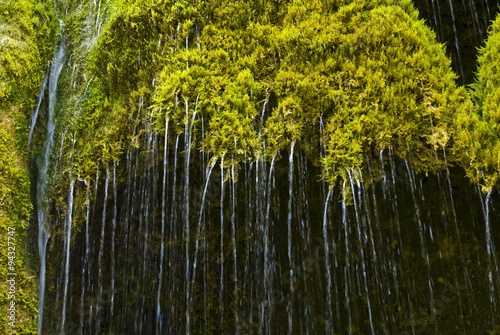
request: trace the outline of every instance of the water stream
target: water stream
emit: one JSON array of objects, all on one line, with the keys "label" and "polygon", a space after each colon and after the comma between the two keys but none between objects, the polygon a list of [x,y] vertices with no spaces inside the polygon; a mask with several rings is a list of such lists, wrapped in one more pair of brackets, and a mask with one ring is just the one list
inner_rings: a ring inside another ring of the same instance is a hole
[{"label": "water stream", "polygon": [[39,289],[39,302],[38,333],[42,334],[43,317],[44,313],[46,264],[46,255],[47,243],[50,236],[50,226],[47,217],[48,215],[45,195],[47,186],[49,181],[49,171],[50,159],[52,154],[55,126],[55,109],[57,98],[57,87],[59,76],[63,67],[64,53],[64,43],[61,42],[53,59],[52,65],[48,81],[48,99],[47,122],[47,128],[46,135],[42,150],[37,159],[37,171],[36,200],[36,205],[38,228],[38,248],[40,260]]}]

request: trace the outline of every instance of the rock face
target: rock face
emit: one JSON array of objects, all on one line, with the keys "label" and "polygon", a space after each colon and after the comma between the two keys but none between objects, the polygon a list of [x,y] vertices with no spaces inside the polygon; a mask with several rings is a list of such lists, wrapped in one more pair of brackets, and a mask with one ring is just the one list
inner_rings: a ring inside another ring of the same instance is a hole
[{"label": "rock face", "polygon": [[[478,78],[470,89],[461,84],[470,83],[476,56],[467,52],[484,42],[486,27],[496,11],[480,2],[417,2],[402,0],[361,1],[356,0],[268,2],[264,1],[101,1],[58,2],[66,54],[56,92],[54,146],[44,178],[48,183],[44,200],[48,231],[45,299],[40,333],[97,334],[228,334],[340,334],[483,333],[498,330],[497,306],[500,301],[500,277],[495,244],[499,244],[498,139],[495,104],[496,27],[480,55]],[[44,133],[36,128],[30,132],[39,151]],[[42,116],[51,103],[40,101]]]}]

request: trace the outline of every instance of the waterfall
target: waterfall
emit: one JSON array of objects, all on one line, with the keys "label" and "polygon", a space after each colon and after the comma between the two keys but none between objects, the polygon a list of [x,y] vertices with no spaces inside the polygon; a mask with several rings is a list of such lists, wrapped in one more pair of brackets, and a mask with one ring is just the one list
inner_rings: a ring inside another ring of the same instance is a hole
[{"label": "waterfall", "polygon": [[[191,152],[189,185],[184,174],[187,153],[182,134],[168,134],[169,125],[160,141],[157,135],[143,134],[141,150],[132,147],[126,154],[127,164],[97,165],[91,187],[78,195],[85,204],[86,215],[80,231],[69,232],[70,216],[66,217],[65,239],[60,242],[65,251],[61,281],[61,299],[66,313],[61,327],[69,334],[73,308],[82,311],[77,320],[82,334],[103,333],[105,328],[120,332],[126,329],[149,334],[187,332],[186,315],[190,317],[190,331],[194,333],[207,326],[222,332],[272,334],[276,332],[305,334],[356,333],[359,329],[368,334],[416,333],[424,331],[439,332],[449,310],[465,317],[486,292],[470,295],[465,292],[480,284],[476,276],[469,278],[464,273],[476,268],[469,264],[462,275],[442,240],[461,241],[466,247],[456,244],[456,253],[461,258],[479,257],[490,264],[485,271],[487,300],[498,305],[498,273],[494,260],[495,253],[493,220],[497,220],[493,191],[483,202],[486,239],[491,247],[484,247],[484,256],[471,255],[470,243],[460,235],[465,228],[459,220],[468,210],[463,201],[452,194],[437,208],[426,205],[445,195],[433,187],[444,187],[447,195],[456,182],[451,169],[448,182],[446,175],[430,177],[430,182],[411,168],[411,161],[397,158],[388,149],[379,154],[381,162],[372,162],[368,170],[355,169],[346,171],[347,178],[340,187],[332,187],[324,194],[315,169],[307,161],[298,143],[283,158],[259,159],[238,169],[233,158],[218,159],[211,157],[200,175],[202,154]],[[186,242],[185,209],[188,204],[191,215],[190,239]],[[72,238],[82,244],[80,252],[67,249]],[[459,329],[468,329],[465,320],[457,323]],[[449,210],[449,220],[443,220],[443,209]],[[67,264],[68,256],[82,259]],[[455,215],[448,198],[453,196]],[[454,215],[458,218],[457,228],[452,224]],[[308,201],[319,194],[321,201]],[[89,203],[95,194],[99,203]],[[72,277],[71,272],[77,268],[82,269]],[[481,210],[478,197],[474,206]],[[72,294],[80,301],[71,303]],[[122,193],[118,184],[124,182]]]},{"label": "waterfall", "polygon": [[[191,121],[189,121],[189,103],[187,99],[185,101],[185,122],[184,143],[186,154],[184,166],[184,198],[183,203],[184,207],[183,211],[184,215],[184,229],[185,249],[185,279],[186,287],[185,285],[186,303],[188,307],[186,310],[186,324],[187,334],[190,334],[190,290],[190,279],[191,275],[190,270],[191,265],[190,262],[190,253],[189,249],[190,239],[190,203],[189,199],[190,181],[190,170],[192,142],[193,127],[196,116],[199,96],[196,99],[194,110],[191,117]],[[188,41],[186,37],[186,50],[188,47]]]},{"label": "waterfall", "polygon": [[234,284],[233,291],[233,306],[234,324],[235,322],[234,330],[234,334],[239,335],[239,298],[237,292],[239,291],[238,286],[237,250],[236,229],[236,192],[237,192],[236,188],[237,182],[236,184],[235,164],[233,158],[231,162],[230,173],[230,177],[231,211],[231,238],[233,265],[232,263],[233,269],[232,279]]},{"label": "waterfall", "polygon": [[39,289],[39,298],[38,333],[42,335],[42,330],[44,309],[46,264],[46,254],[47,244],[50,234],[50,224],[47,220],[46,190],[50,177],[48,173],[53,146],[55,125],[55,113],[57,94],[57,87],[59,76],[63,68],[64,50],[64,41],[61,41],[53,60],[48,82],[48,98],[47,125],[46,135],[41,153],[37,158],[37,165],[38,175],[36,187],[36,204],[38,228],[38,248],[40,260]]},{"label": "waterfall", "polygon": [[[219,285],[219,291],[218,293],[219,301],[224,301],[225,285],[224,286],[225,268],[224,240],[224,201],[225,193],[224,191],[225,187],[224,164],[224,158],[222,156],[220,166],[221,166],[220,183],[221,187],[220,194],[220,219],[219,238],[220,242],[219,261],[219,278],[220,276]],[[225,311],[224,304],[221,304],[220,318],[219,322],[220,324],[220,328],[223,329],[224,321],[224,315]]]},{"label": "waterfall", "polygon": [[[77,142],[85,131],[61,124],[59,153],[53,153],[57,81],[63,65],[64,42],[57,48],[48,78],[43,83],[30,121],[29,142],[34,143],[35,126],[48,96],[47,133],[38,162],[37,202],[40,266],[38,333],[78,334],[360,334],[485,333],[499,327],[500,279],[497,250],[500,194],[494,186],[485,193],[481,185],[471,185],[449,151],[420,147],[415,138],[415,150],[404,144],[374,142],[348,165],[331,167],[337,175],[329,181],[325,161],[331,158],[332,106],[318,107],[323,116],[309,121],[306,106],[301,112],[308,122],[293,119],[295,115],[279,109],[281,98],[277,93],[231,86],[217,77],[199,81],[197,75],[212,71],[211,57],[226,58],[225,53],[207,53],[203,22],[179,22],[177,32],[155,34],[153,48],[164,48],[163,59],[141,53],[130,70],[119,74],[142,77],[129,95],[115,97],[113,82],[104,94],[105,102],[91,100],[106,78],[83,76],[85,83],[77,84],[80,63],[74,65],[69,87],[81,87],[81,96],[68,92],[68,123],[87,124],[86,118],[100,118],[95,130],[100,142],[83,155],[68,146],[72,134]],[[426,0],[428,21],[442,40],[453,34],[452,50],[463,73],[467,73],[460,16],[467,15],[470,25],[481,29],[485,23],[473,10],[480,2]],[[148,34],[157,28],[150,10],[145,17],[114,17],[111,26],[133,26],[132,32]],[[108,1],[95,0],[90,28],[108,34],[106,11]],[[164,80],[170,73],[142,82],[161,62],[179,62],[179,76]],[[47,196],[52,169],[62,183],[54,186],[57,192],[51,214],[60,225],[49,223]],[[268,127],[277,110],[285,114],[275,148]],[[216,129],[215,120],[227,110],[235,111],[235,119]],[[295,121],[305,135],[294,141],[286,133]],[[95,37],[98,47],[113,45],[113,34]],[[233,54],[226,57],[235,67],[253,61]],[[73,165],[73,155],[89,161],[90,168]],[[222,96],[222,102],[213,102],[205,84]],[[231,38],[214,34],[212,43],[232,43]],[[248,121],[255,139],[237,127]],[[308,78],[295,88],[311,94]],[[168,103],[158,98],[160,89],[169,90]],[[119,148],[110,155],[100,150],[108,144]],[[212,143],[224,132],[222,149]],[[189,50],[189,38],[196,38],[197,48]],[[111,72],[117,64],[111,61],[102,67]],[[437,135],[437,123],[431,123],[432,135]],[[276,66],[285,61],[276,54]],[[106,119],[120,114],[117,122]],[[243,148],[237,146],[245,141],[252,142]],[[480,183],[488,178],[478,173]],[[445,24],[451,15],[453,24]]]},{"label": "waterfall", "polygon": [[115,239],[116,235],[117,215],[117,203],[118,199],[117,188],[117,166],[118,164],[115,160],[113,163],[113,179],[112,183],[113,187],[113,216],[112,223],[111,246],[111,282],[110,287],[111,285],[110,304],[110,315],[112,319],[114,315],[114,308],[115,286]]},{"label": "waterfall", "polygon": [[499,2],[488,0],[448,0],[446,5],[445,1],[431,0],[414,0],[413,2],[420,12],[421,18],[425,19],[426,23],[433,28],[436,33],[438,40],[446,45],[448,55],[451,59],[455,71],[459,76],[459,81],[463,84],[470,84],[474,79],[474,74],[476,70],[474,61],[477,48],[482,46],[487,35],[488,28],[498,11]]},{"label": "waterfall", "polygon": [[449,4],[452,18],[452,24],[454,36],[454,38],[456,53],[458,61],[458,69],[459,67],[461,77],[464,78],[464,73],[463,69],[461,56],[458,38],[456,25],[456,21],[454,11],[452,0],[449,0]]}]

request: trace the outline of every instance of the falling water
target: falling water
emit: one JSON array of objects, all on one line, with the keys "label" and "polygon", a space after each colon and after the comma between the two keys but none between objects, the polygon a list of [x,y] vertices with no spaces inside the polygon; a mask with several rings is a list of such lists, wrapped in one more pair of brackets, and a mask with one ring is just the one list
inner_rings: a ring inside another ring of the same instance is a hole
[{"label": "falling water", "polygon": [[118,163],[115,161],[113,164],[113,183],[112,181],[113,189],[113,215],[112,224],[111,247],[111,282],[110,311],[111,317],[115,316],[114,315],[114,307],[115,285],[115,242],[117,219],[117,201],[118,197],[117,190],[117,167]]},{"label": "falling water", "polygon": [[[195,243],[193,263],[192,276],[190,287],[194,287],[196,282],[196,273],[198,261],[199,247],[202,232],[205,230],[204,225],[204,211],[208,188],[212,172],[217,162],[218,161],[214,159],[211,165],[207,168],[206,172],[205,183],[202,196],[198,222],[197,227],[195,238]],[[190,301],[188,301],[188,308],[192,308],[193,304],[193,299],[191,295],[189,297]],[[189,312],[191,313],[191,309]]]},{"label": "falling water", "polygon": [[[223,301],[224,291],[225,290],[224,285],[225,268],[224,266],[225,262],[224,249],[224,199],[225,193],[224,191],[225,187],[224,164],[224,158],[222,156],[220,166],[221,164],[220,185],[221,183],[220,198],[220,229],[219,231],[220,245],[219,264],[220,262],[219,271],[220,280],[219,285],[219,301]],[[225,311],[222,303],[220,314],[220,326],[223,330],[224,319],[224,315]]]},{"label": "falling water", "polygon": [[61,324],[61,333],[64,334],[65,332],[66,309],[67,303],[68,289],[69,281],[70,259],[70,248],[73,214],[74,188],[75,180],[71,179],[70,183],[68,199],[68,211],[66,221],[65,229],[66,233],[65,242],[65,261],[64,290],[64,294],[62,311]]},{"label": "falling water", "polygon": [[89,183],[85,181],[86,191],[85,205],[86,209],[86,216],[84,228],[84,253],[81,279],[80,286],[81,284],[80,307],[80,317],[79,324],[80,334],[83,335],[84,329],[84,322],[85,308],[84,299],[86,290],[87,282],[87,275],[89,271],[90,243],[89,223],[90,217],[90,201],[89,196],[90,192],[89,187]]},{"label": "falling water", "polygon": [[363,214],[363,209],[361,203],[364,199],[363,194],[362,182],[363,182],[361,170],[358,170],[356,181],[354,179],[353,173],[349,173],[350,182],[357,227],[357,241],[361,244],[360,253],[361,269],[363,280],[364,291],[366,299],[367,309],[371,333],[375,334],[374,324],[373,320],[371,299],[369,290],[367,276],[368,278],[365,250],[367,249],[368,235],[366,226],[371,224],[370,222],[366,222],[366,218]]},{"label": "falling water", "polygon": [[[300,334],[403,334],[436,333],[449,329],[463,333],[484,330],[483,322],[495,323],[500,291],[494,223],[499,221],[496,189],[485,195],[469,195],[471,186],[461,181],[455,168],[449,167],[429,176],[418,174],[409,159],[398,158],[396,149],[377,149],[374,156],[366,155],[367,166],[344,171],[346,177],[335,185],[327,185],[321,178],[321,168],[311,163],[301,141],[293,142],[290,147],[269,157],[252,157],[237,164],[230,154],[216,159],[205,147],[210,118],[197,111],[199,96],[194,100],[178,95],[173,110],[155,120],[145,96],[139,98],[129,121],[133,126],[131,143],[124,145],[123,155],[117,161],[97,162],[93,176],[84,181],[69,178],[63,235],[54,237],[54,250],[64,250],[51,268],[58,278],[52,278],[56,290],[61,291],[57,311],[51,314],[59,325],[45,325],[51,333],[70,332],[71,327],[78,324],[80,334],[118,333],[157,334],[183,333]],[[44,211],[39,210],[41,271],[39,333],[42,329],[45,280],[45,252],[49,230]],[[449,7],[457,23],[453,47],[460,40],[459,13],[456,3],[448,6],[435,0],[428,0],[433,21],[438,27],[446,18],[442,11]],[[49,79],[49,110],[55,107],[56,64],[62,64],[62,46],[54,61]],[[255,121],[259,134],[266,121],[266,115],[275,101],[266,99]],[[78,205],[83,208],[77,222],[71,210]],[[45,144],[40,160],[51,153],[51,144]],[[324,158],[327,150],[320,142],[319,155]],[[184,122],[169,116],[184,114]],[[319,125],[322,139],[325,127],[321,119]],[[442,38],[447,32],[440,27],[437,34]],[[103,14],[102,7],[95,22],[96,27]],[[45,166],[39,176],[47,174],[48,157]],[[53,140],[48,130],[46,143]],[[45,191],[42,182],[36,191]],[[194,68],[194,62],[185,66]]]},{"label": "falling water", "polygon": [[[189,247],[190,241],[190,204],[189,200],[190,170],[192,142],[193,127],[196,116],[199,96],[196,99],[194,110],[192,113],[191,121],[189,123],[189,104],[188,100],[185,100],[185,110],[186,114],[184,140],[186,155],[184,166],[184,211],[184,228],[185,250],[185,281],[186,285],[185,290],[187,307],[186,311],[186,324],[187,334],[190,334],[190,313],[191,307],[189,306],[190,302],[190,275],[190,251]],[[186,49],[188,46],[188,41],[186,37]]]},{"label": "falling water", "polygon": [[[380,154],[382,162],[372,163],[372,169],[384,165],[385,186],[374,171],[357,169],[349,171],[342,187],[332,187],[322,199],[321,184],[317,179],[318,171],[308,163],[299,144],[283,158],[259,159],[241,168],[239,176],[233,160],[210,158],[200,174],[202,154],[193,152],[189,185],[190,227],[189,256],[186,256],[185,225],[185,164],[187,160],[183,135],[171,134],[165,129],[162,137],[148,133],[142,135],[142,149],[128,148],[126,164],[98,165],[90,187],[79,195],[88,201],[97,195],[99,202],[86,205],[86,216],[80,232],[72,231],[71,237],[82,250],[71,250],[71,257],[82,255],[69,269],[81,268],[74,276],[69,272],[65,327],[67,334],[74,317],[69,311],[76,307],[81,313],[76,322],[83,327],[82,334],[103,332],[106,326],[118,333],[130,329],[138,333],[186,333],[185,315],[191,316],[191,333],[210,327],[218,332],[272,334],[276,332],[305,334],[354,333],[360,331],[367,334],[418,333],[424,329],[433,332],[440,331],[446,316],[443,306],[466,318],[473,305],[480,303],[481,294],[467,295],[464,291],[464,276],[457,275],[445,248],[438,245],[438,241],[458,238],[442,219],[441,208],[426,207],[442,192],[434,193],[433,185],[446,186],[434,176],[428,182],[411,168],[410,161],[396,158],[387,150]],[[486,294],[498,305],[497,272],[493,262],[494,247],[490,247],[490,275],[494,284],[494,295]],[[492,193],[483,206],[488,218],[497,220]],[[453,194],[458,219],[468,211],[463,202]],[[485,256],[471,255],[468,247],[456,253],[462,257],[488,259],[488,249],[484,248]],[[450,287],[443,299],[443,282]],[[450,184],[455,187],[454,174],[450,170]],[[70,302],[75,293],[80,305]],[[467,331],[466,321],[457,324]],[[61,238],[61,245],[66,250],[68,246]],[[443,301],[456,301],[456,307]],[[495,237],[490,231],[491,246]],[[466,265],[470,274],[474,266]],[[64,284],[66,266],[61,277]],[[124,183],[122,193],[119,184],[120,180]],[[474,276],[473,285],[479,285]],[[187,287],[189,296],[182,290]]]},{"label": "falling water", "polygon": [[289,163],[288,184],[288,203],[287,226],[287,252],[289,264],[289,273],[290,277],[289,284],[289,288],[290,292],[287,300],[288,318],[288,334],[292,334],[293,299],[294,287],[293,272],[295,267],[292,256],[292,218],[293,192],[294,160],[294,156],[295,140],[290,147]]},{"label": "falling water", "polygon": [[[489,298],[491,306],[493,312],[496,312],[497,308],[497,292],[500,288],[500,287],[495,287],[500,284],[499,280],[499,270],[495,250],[495,246],[494,242],[492,238],[492,229],[490,225],[490,202],[492,190],[489,189],[483,202],[481,196],[482,205],[484,209],[485,232],[486,238],[486,246],[488,258],[488,263],[487,270],[488,274],[489,294]],[[492,323],[494,326],[496,317],[492,313]]]},{"label": "falling water", "polygon": [[50,235],[49,231],[50,225],[47,221],[46,189],[49,178],[48,172],[52,150],[54,137],[55,123],[55,110],[57,94],[57,87],[59,76],[63,67],[64,49],[64,44],[62,40],[53,59],[49,79],[48,96],[47,129],[42,151],[37,159],[37,165],[38,173],[36,193],[36,202],[38,229],[38,248],[40,260],[39,289],[39,300],[38,333],[42,334],[45,291],[46,259],[46,253],[47,243]]},{"label": "falling water", "polygon": [[464,74],[463,69],[461,56],[458,38],[458,34],[457,32],[455,15],[452,0],[449,0],[449,3],[452,20],[452,25],[453,29],[455,46],[456,52],[456,56],[458,60],[458,69],[459,67],[461,77],[464,78]]},{"label": "falling water", "polygon": [[160,255],[158,277],[158,290],[157,297],[156,328],[157,333],[160,333],[162,328],[161,319],[161,303],[160,303],[162,288],[163,272],[163,268],[165,252],[165,241],[166,219],[167,190],[167,172],[169,164],[168,155],[168,130],[169,118],[165,115],[164,149],[163,154],[163,166],[162,189],[161,221],[161,240]]},{"label": "falling water", "polygon": [[100,333],[100,323],[101,319],[99,316],[100,308],[103,292],[104,283],[103,282],[103,268],[102,261],[104,254],[105,232],[107,207],[108,193],[110,174],[109,169],[110,168],[106,167],[106,175],[104,193],[104,204],[102,214],[102,221],[100,237],[98,256],[98,294],[95,311],[96,318],[96,334]]},{"label": "falling water", "polygon": [[332,284],[332,276],[331,269],[329,241],[328,232],[328,208],[331,197],[333,193],[333,190],[329,190],[324,206],[323,223],[323,227],[322,227],[324,247],[325,258],[326,278],[327,283],[326,292],[326,297],[327,319],[326,325],[325,332],[328,333],[332,331],[333,324],[332,315],[332,302],[331,298]]},{"label": "falling water", "polygon": [[468,84],[472,82],[476,71],[475,64],[476,52],[478,47],[482,46],[487,35],[486,33],[498,10],[499,2],[488,0],[448,0],[447,5],[444,1],[434,0],[413,0],[414,4],[419,10],[421,17],[426,20],[426,23],[433,28],[436,33],[438,40],[446,45],[448,55],[451,59],[455,72],[460,76],[459,81],[463,84]]},{"label": "falling water", "polygon": [[236,222],[236,183],[235,164],[233,158],[231,162],[230,173],[230,178],[231,210],[231,238],[233,262],[233,270],[232,279],[234,284],[233,291],[233,311],[235,326],[234,333],[239,335],[239,331],[238,327],[239,321],[239,301],[237,293],[238,291],[238,278],[237,257]]},{"label": "falling water", "polygon": [[[349,325],[353,324],[352,310],[351,301],[351,295],[350,291],[352,288],[352,276],[351,272],[353,268],[350,262],[351,258],[350,233],[351,228],[350,227],[347,216],[347,202],[348,190],[346,186],[346,181],[344,181],[342,188],[342,229],[344,234],[345,252],[345,262],[343,272],[344,278],[344,293],[345,305],[347,312],[347,319]],[[347,333],[352,334],[352,329],[350,326]]]},{"label": "falling water", "polygon": [[31,145],[33,134],[35,128],[39,113],[40,107],[41,107],[46,88],[48,77],[46,76],[43,81],[40,91],[38,95],[35,107],[32,114],[28,138],[28,145]]}]

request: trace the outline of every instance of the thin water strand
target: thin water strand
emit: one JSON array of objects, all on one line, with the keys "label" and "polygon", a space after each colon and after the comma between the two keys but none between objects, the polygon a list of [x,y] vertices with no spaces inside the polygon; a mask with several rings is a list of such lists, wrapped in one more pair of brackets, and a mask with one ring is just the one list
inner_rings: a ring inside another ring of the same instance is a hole
[{"label": "thin water strand", "polygon": [[288,325],[288,334],[292,334],[293,328],[293,311],[294,277],[294,263],[292,255],[292,220],[293,212],[292,214],[293,196],[293,183],[294,155],[295,141],[293,141],[290,147],[289,163],[288,180],[288,202],[287,225],[287,252],[289,264],[289,274],[290,278],[289,283],[289,295],[287,303]]},{"label": "thin water strand", "polygon": [[39,288],[38,321],[38,334],[42,335],[45,289],[46,261],[46,255],[47,243],[50,236],[50,224],[46,222],[47,210],[45,201],[46,195],[46,189],[49,179],[48,172],[54,139],[55,121],[55,108],[56,104],[58,79],[63,67],[64,51],[64,43],[61,42],[54,57],[49,79],[49,98],[48,107],[47,128],[46,135],[41,153],[37,160],[37,166],[38,172],[36,198],[36,203],[38,227],[38,248],[40,260]]},{"label": "thin water strand", "polygon": [[74,188],[75,180],[71,178],[68,197],[68,211],[66,219],[66,224],[65,231],[66,229],[65,244],[65,269],[64,292],[61,321],[61,333],[65,335],[65,326],[66,314],[68,291],[69,280],[70,258],[70,247],[72,226],[73,212],[73,208]]},{"label": "thin water strand", "polygon": [[98,261],[98,293],[95,310],[96,328],[96,334],[100,333],[101,318],[99,314],[100,313],[101,303],[103,292],[104,283],[103,282],[103,257],[104,253],[105,233],[106,219],[107,209],[108,193],[110,177],[109,167],[106,167],[106,173],[104,189],[104,200],[102,214],[101,229],[99,246]]},{"label": "thin water strand", "polygon": [[327,284],[326,291],[327,321],[325,325],[325,332],[330,333],[334,331],[333,326],[332,298],[332,277],[330,259],[330,251],[328,233],[328,209],[330,200],[333,195],[333,188],[328,193],[325,201],[323,217],[323,224],[322,231],[323,235],[324,251],[325,258],[324,261],[324,265],[326,269],[326,280]]},{"label": "thin water strand", "polygon": [[169,117],[165,116],[164,132],[163,165],[162,190],[161,213],[161,238],[159,266],[158,277],[158,286],[156,304],[156,332],[160,334],[162,330],[161,313],[161,297],[163,277],[163,269],[165,253],[165,238],[166,222],[167,188],[167,176],[169,164],[168,155]]},{"label": "thin water strand", "polygon": [[41,107],[44,96],[46,90],[46,86],[48,81],[49,76],[45,76],[40,90],[36,101],[35,107],[32,113],[29,132],[28,137],[28,146],[30,146],[38,117],[40,108]]}]

